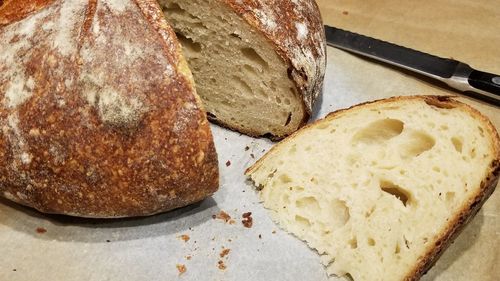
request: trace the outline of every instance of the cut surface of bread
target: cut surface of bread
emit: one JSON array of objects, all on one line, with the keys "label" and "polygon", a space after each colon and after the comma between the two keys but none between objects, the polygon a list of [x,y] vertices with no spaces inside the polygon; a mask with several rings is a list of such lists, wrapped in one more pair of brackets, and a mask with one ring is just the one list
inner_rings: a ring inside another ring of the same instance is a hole
[{"label": "cut surface of bread", "polygon": [[281,227],[307,242],[310,247],[318,251],[329,274],[348,277],[354,280],[417,280],[433,263],[463,226],[479,209],[495,188],[500,170],[500,147],[498,135],[492,124],[477,111],[466,105],[447,97],[417,96],[393,98],[360,105],[334,113],[294,134],[276,146],[246,172],[260,189],[264,206],[269,209],[272,217]]},{"label": "cut surface of bread", "polygon": [[[276,45],[257,28],[252,25],[233,9],[239,4],[227,4],[233,1],[207,0],[160,0],[165,15],[172,24],[183,47],[184,52],[194,76],[198,92],[211,120],[238,131],[255,136],[266,136],[281,138],[293,132],[303,125],[310,113],[302,95],[309,95],[320,89],[308,90],[301,90],[291,76],[289,62],[281,57],[276,50]],[[251,10],[257,10],[271,22],[272,9],[268,10],[246,7]],[[305,32],[317,33],[311,25]],[[296,43],[289,41],[290,49]],[[273,22],[269,25],[285,24]],[[301,23],[305,19],[301,19],[296,22]],[[316,46],[321,46],[321,39]],[[311,2],[308,0],[296,2]]]}]

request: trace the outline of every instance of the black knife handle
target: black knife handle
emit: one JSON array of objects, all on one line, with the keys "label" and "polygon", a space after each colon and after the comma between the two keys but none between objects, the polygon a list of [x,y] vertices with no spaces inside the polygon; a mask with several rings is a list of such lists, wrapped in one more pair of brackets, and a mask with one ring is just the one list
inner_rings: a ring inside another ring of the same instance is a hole
[{"label": "black knife handle", "polygon": [[500,97],[500,75],[484,72],[476,70],[473,70],[468,79],[469,84],[475,88],[492,93]]}]

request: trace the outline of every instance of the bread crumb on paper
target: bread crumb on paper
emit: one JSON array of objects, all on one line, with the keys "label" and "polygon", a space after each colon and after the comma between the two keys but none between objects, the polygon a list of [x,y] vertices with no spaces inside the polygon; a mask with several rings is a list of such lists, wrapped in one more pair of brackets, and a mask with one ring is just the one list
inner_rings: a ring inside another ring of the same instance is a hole
[{"label": "bread crumb on paper", "polygon": [[229,214],[222,210],[217,214],[212,216],[213,219],[219,219],[225,221],[225,222],[230,224],[234,224],[235,222],[231,217]]},{"label": "bread crumb on paper", "polygon": [[187,270],[186,266],[183,264],[177,264],[176,267],[179,273],[179,275],[180,275],[184,274]]},{"label": "bread crumb on paper", "polygon": [[252,213],[251,212],[247,212],[242,215],[243,219],[242,222],[243,226],[247,228],[251,228],[253,224],[253,218],[251,217]]},{"label": "bread crumb on paper", "polygon": [[38,227],[37,229],[36,227],[36,232],[40,234],[43,234],[47,232],[47,231],[46,229],[42,227]]},{"label": "bread crumb on paper", "polygon": [[229,159],[226,163],[226,167],[229,167],[231,165],[231,161]]},{"label": "bread crumb on paper", "polygon": [[190,240],[190,236],[188,235],[187,235],[183,234],[185,235],[181,235],[177,238],[179,238],[185,242],[188,242]]},{"label": "bread crumb on paper", "polygon": [[227,267],[224,263],[224,261],[220,260],[218,262],[218,267],[220,270],[224,270],[228,268]]},{"label": "bread crumb on paper", "polygon": [[231,250],[227,248],[224,248],[219,255],[220,255],[221,259],[222,258],[228,255]]}]

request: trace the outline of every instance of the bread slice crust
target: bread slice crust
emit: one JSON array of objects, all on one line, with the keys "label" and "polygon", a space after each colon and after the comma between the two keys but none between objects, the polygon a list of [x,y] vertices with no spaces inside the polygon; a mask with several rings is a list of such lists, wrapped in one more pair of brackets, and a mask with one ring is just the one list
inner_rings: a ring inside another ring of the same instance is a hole
[{"label": "bread slice crust", "polygon": [[485,125],[488,132],[486,134],[490,136],[493,141],[492,146],[493,161],[489,164],[489,167],[485,177],[474,195],[460,207],[460,211],[453,217],[449,221],[442,232],[438,234],[438,238],[435,243],[428,246],[424,255],[419,258],[417,262],[405,275],[404,280],[419,280],[434,264],[443,252],[453,241],[471,219],[475,216],[482,206],[494,191],[498,183],[500,175],[500,138],[496,129],[489,119],[483,115],[477,110],[463,103],[457,101],[450,96],[439,96],[423,95],[421,96],[403,96],[367,102],[356,105],[349,108],[336,111],[329,114],[323,119],[318,120],[306,126],[290,136],[274,147],[253,165],[245,171],[245,175],[250,176],[260,168],[266,160],[273,153],[279,152],[281,144],[290,142],[296,137],[302,134],[305,134],[319,124],[336,119],[346,113],[361,110],[368,105],[381,105],[401,101],[422,100],[429,105],[441,108],[460,108],[465,111]]}]

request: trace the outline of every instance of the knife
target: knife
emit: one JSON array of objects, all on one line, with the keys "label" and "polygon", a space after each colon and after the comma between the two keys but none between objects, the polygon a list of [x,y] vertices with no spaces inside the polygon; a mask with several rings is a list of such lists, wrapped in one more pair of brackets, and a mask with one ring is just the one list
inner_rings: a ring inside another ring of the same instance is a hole
[{"label": "knife", "polygon": [[401,46],[340,29],[329,26],[325,26],[327,44],[340,49],[367,57],[424,75],[445,83],[471,97],[478,99],[500,106],[500,75],[479,71],[462,62],[456,60],[439,57]]}]

